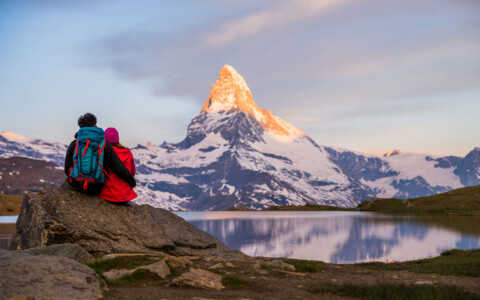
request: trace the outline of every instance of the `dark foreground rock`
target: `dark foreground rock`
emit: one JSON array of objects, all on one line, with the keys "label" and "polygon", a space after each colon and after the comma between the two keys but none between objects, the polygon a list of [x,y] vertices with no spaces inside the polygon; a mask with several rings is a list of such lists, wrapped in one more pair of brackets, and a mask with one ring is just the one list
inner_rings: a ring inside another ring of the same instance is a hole
[{"label": "dark foreground rock", "polygon": [[59,245],[54,245],[42,247],[26,249],[27,250],[22,250],[22,252],[33,255],[59,256],[68,258],[72,259],[81,263],[91,263],[94,259],[94,257],[81,247],[75,244],[61,244]]},{"label": "dark foreground rock", "polygon": [[0,299],[6,299],[17,296],[22,299],[98,299],[102,297],[103,290],[101,282],[98,275],[90,268],[73,260],[67,258],[55,256],[36,256],[18,251],[10,251],[0,250],[0,268],[1,272],[0,281]]},{"label": "dark foreground rock", "polygon": [[76,192],[65,184],[61,187],[50,189],[34,194],[25,194],[19,217],[16,226],[16,233],[10,245],[10,250],[16,250],[67,243],[76,244],[80,246],[96,257],[111,253],[142,252],[165,252],[174,255],[199,255],[204,256],[219,255],[232,251],[214,237],[200,230],[171,212],[146,205],[135,206],[125,206],[112,204],[97,197],[93,197]]}]

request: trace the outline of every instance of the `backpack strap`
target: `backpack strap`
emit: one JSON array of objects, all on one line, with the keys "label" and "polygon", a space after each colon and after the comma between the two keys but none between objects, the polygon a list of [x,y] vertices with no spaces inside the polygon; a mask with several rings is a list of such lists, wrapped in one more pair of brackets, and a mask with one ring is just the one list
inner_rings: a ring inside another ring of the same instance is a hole
[{"label": "backpack strap", "polygon": [[77,180],[77,181],[80,180],[84,181],[83,188],[85,191],[88,187],[88,182],[95,182],[95,180],[91,178],[87,178],[79,177]]},{"label": "backpack strap", "polygon": [[103,144],[102,148],[100,143],[99,146],[98,157],[100,157],[100,156],[103,152],[105,148],[106,143],[104,142],[101,143]]},{"label": "backpack strap", "polygon": [[73,156],[75,160],[73,164],[69,169],[69,179],[70,183],[72,182],[71,173],[75,166],[78,160],[76,157],[77,157],[78,147],[78,136],[75,140],[75,149],[74,154]]},{"label": "backpack strap", "polygon": [[78,156],[77,155],[78,149],[78,138],[76,138],[75,141],[75,148],[74,157]]},{"label": "backpack strap", "polygon": [[88,148],[91,141],[91,140],[87,138],[87,143],[83,152],[82,156],[85,156],[86,152],[86,151]]}]

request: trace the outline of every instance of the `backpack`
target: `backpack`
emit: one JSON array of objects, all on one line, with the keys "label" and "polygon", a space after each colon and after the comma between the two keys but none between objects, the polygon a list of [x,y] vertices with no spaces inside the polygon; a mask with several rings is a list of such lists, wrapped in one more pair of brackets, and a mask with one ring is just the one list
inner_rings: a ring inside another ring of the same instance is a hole
[{"label": "backpack", "polygon": [[70,169],[69,177],[70,181],[75,180],[80,183],[83,183],[83,189],[86,190],[88,186],[88,183],[104,183],[106,173],[103,167],[105,143],[105,138],[103,129],[96,127],[84,127],[79,130],[75,143],[75,149],[73,157],[73,165]]}]

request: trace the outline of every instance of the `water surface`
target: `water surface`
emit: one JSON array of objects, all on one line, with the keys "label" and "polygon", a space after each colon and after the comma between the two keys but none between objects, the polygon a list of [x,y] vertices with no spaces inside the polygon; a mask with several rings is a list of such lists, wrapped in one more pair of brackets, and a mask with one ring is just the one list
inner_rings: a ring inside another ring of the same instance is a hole
[{"label": "water surface", "polygon": [[332,263],[350,263],[372,261],[384,261],[388,260],[401,261],[438,256],[442,251],[454,248],[465,249],[480,248],[480,219],[471,217],[462,218],[397,216],[360,212],[227,212],[177,212],[177,214],[199,228],[215,236],[231,248],[252,256],[286,257],[291,258],[319,260]]}]

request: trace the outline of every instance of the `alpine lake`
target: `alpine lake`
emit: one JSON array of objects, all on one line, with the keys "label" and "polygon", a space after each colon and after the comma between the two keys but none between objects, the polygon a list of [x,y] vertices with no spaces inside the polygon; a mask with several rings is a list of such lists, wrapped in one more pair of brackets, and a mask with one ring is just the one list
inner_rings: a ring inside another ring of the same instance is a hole
[{"label": "alpine lake", "polygon": [[[441,252],[454,248],[466,250],[480,248],[480,217],[416,216],[403,216],[364,212],[342,211],[198,211],[193,212],[174,212],[200,229],[215,236],[232,249],[240,251],[250,256],[277,257],[324,261],[328,263],[341,264],[376,261],[386,262],[411,260],[438,256]],[[16,216],[0,216],[0,248],[6,249],[8,241],[15,229]]]}]

